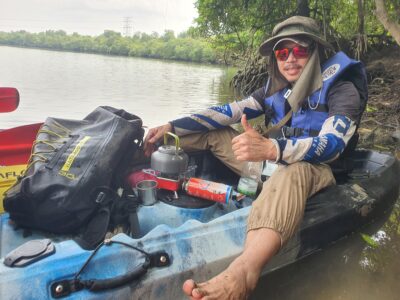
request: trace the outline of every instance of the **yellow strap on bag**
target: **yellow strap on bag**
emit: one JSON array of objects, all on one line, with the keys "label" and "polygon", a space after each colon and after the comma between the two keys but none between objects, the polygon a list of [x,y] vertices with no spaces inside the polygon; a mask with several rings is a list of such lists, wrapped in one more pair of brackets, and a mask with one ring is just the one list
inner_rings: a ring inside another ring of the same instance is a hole
[{"label": "yellow strap on bag", "polygon": [[3,202],[4,194],[17,180],[18,176],[22,174],[26,167],[26,165],[13,165],[11,166],[0,166],[0,213],[4,213]]}]

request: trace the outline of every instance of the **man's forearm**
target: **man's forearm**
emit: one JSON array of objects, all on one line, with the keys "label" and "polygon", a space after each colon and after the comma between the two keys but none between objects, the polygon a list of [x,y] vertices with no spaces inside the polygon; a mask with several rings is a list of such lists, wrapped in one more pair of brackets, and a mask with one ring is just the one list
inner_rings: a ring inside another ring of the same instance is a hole
[{"label": "man's forearm", "polygon": [[175,133],[180,136],[198,132],[204,132],[220,128],[239,122],[243,114],[246,114],[248,119],[251,119],[263,114],[263,110],[259,103],[252,97],[245,98],[247,99],[218,106],[211,107],[193,115],[175,120],[170,122],[173,126]]},{"label": "man's forearm", "polygon": [[280,139],[276,140],[279,146],[280,160],[283,163],[291,164],[300,161],[307,161],[313,163],[326,163],[335,160],[344,150],[348,142],[353,135],[356,129],[355,122],[344,116],[340,115],[336,115],[327,119],[324,123],[318,137]]}]

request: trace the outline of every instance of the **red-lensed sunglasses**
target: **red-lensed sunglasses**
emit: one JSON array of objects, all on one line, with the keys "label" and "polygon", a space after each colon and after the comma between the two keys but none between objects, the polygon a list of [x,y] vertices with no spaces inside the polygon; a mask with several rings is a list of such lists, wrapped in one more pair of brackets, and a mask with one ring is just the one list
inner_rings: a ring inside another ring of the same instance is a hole
[{"label": "red-lensed sunglasses", "polygon": [[278,61],[286,61],[291,53],[293,53],[293,54],[296,59],[307,58],[309,55],[310,51],[309,47],[298,46],[291,48],[287,48],[279,49],[275,50],[275,55]]}]

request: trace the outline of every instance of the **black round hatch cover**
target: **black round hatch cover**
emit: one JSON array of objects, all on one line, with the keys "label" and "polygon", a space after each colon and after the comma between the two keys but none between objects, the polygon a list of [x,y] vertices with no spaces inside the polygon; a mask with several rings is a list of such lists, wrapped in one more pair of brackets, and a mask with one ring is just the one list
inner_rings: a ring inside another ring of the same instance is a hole
[{"label": "black round hatch cover", "polygon": [[174,206],[183,208],[196,209],[204,208],[209,207],[216,204],[216,202],[211,201],[202,199],[188,195],[184,192],[182,191],[177,192],[178,198],[176,199],[173,191],[163,190],[159,189],[157,193],[157,198],[161,201],[167,204]]}]

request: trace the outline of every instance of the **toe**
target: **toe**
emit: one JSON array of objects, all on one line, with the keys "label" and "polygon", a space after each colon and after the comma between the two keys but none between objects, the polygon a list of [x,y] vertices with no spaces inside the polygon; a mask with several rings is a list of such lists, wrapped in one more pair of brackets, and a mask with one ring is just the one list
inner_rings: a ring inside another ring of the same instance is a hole
[{"label": "toe", "polygon": [[182,287],[183,292],[188,296],[192,296],[192,292],[196,287],[196,283],[191,279],[185,281]]},{"label": "toe", "polygon": [[192,291],[192,296],[196,299],[201,299],[203,297],[207,295],[207,294],[203,289],[199,288],[194,288]]}]

